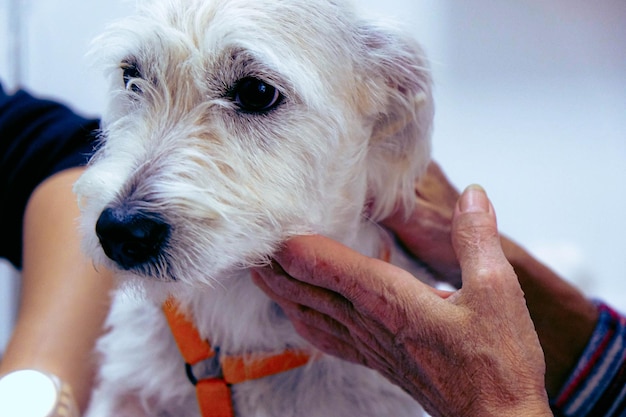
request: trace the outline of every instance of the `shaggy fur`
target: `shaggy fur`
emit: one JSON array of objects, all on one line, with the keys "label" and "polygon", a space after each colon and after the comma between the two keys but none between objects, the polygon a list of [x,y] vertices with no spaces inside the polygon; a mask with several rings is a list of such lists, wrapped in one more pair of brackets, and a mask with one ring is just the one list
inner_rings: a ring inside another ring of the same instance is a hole
[{"label": "shaggy fur", "polygon": [[[194,389],[185,376],[183,363],[159,307],[163,300],[173,293],[200,330],[221,352],[235,354],[272,351],[292,347],[313,349],[297,335],[278,307],[252,284],[247,268],[266,264],[280,244],[293,235],[316,233],[327,235],[372,257],[380,252],[383,231],[374,223],[392,211],[400,189],[405,204],[412,204],[414,180],[427,165],[433,110],[429,73],[420,48],[411,38],[360,16],[344,0],[147,0],[137,14],[114,25],[96,41],[95,54],[110,73],[110,101],[103,122],[102,143],[88,170],[75,186],[83,209],[82,222],[86,252],[98,263],[115,270],[125,286],[117,295],[108,321],[111,331],[98,342],[103,361],[89,416],[198,416]],[[407,394],[369,369],[325,356],[299,369],[233,386],[236,413],[239,417],[420,416],[421,409]],[[148,256],[133,261],[103,252],[107,240],[93,231],[109,208],[123,227],[137,216],[154,218],[162,229]],[[263,90],[267,104],[250,97],[247,81]]]}]

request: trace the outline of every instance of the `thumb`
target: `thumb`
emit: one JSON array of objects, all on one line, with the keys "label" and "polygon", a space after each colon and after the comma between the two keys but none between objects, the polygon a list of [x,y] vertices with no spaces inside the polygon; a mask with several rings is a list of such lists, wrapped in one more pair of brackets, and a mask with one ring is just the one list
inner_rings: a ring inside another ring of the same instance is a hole
[{"label": "thumb", "polygon": [[[471,185],[463,192],[458,201],[455,209],[452,226],[452,241],[462,272],[463,287],[488,286],[499,286],[503,283],[494,280],[504,275],[516,277],[502,250],[497,225],[495,211],[485,191],[480,186]],[[515,277],[515,285],[519,286]]]}]

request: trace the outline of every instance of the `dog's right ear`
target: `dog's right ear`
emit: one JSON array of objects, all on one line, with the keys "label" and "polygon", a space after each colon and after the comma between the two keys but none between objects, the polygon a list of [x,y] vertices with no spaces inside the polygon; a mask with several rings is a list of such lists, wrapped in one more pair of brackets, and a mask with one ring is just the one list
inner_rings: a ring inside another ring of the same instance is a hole
[{"label": "dog's right ear", "polygon": [[363,109],[365,114],[372,118],[373,126],[369,144],[367,160],[368,166],[368,184],[370,196],[373,202],[372,217],[376,221],[389,215],[398,201],[398,192],[402,197],[403,203],[409,206],[414,203],[414,183],[417,177],[423,173],[430,159],[430,141],[434,112],[430,71],[421,48],[414,39],[392,30],[369,24],[361,25],[361,39],[364,56],[362,60],[363,81],[359,86],[359,102],[369,107]]}]

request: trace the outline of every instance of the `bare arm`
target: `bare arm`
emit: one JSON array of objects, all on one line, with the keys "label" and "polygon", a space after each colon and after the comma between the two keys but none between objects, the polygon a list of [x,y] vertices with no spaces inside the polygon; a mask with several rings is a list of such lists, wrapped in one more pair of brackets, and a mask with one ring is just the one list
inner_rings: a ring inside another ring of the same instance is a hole
[{"label": "bare arm", "polygon": [[79,213],[75,196],[72,192],[72,184],[83,171],[79,168],[58,173],[41,184],[32,194],[25,213],[22,283],[22,290],[17,324],[0,366],[0,375],[19,369],[35,369],[53,373],[71,386],[80,409],[84,410],[88,402],[95,370],[94,343],[102,331],[102,326],[109,307],[109,292],[114,284],[112,278],[106,270],[96,271],[90,260],[86,259],[81,252],[77,224]]},{"label": "bare arm", "polygon": [[599,313],[595,305],[578,290],[532,256],[518,245],[506,238],[502,238],[503,248],[508,259],[514,268],[526,297],[528,307],[540,340],[546,360],[546,387],[548,394],[552,397],[556,396],[581,356],[598,320]]}]

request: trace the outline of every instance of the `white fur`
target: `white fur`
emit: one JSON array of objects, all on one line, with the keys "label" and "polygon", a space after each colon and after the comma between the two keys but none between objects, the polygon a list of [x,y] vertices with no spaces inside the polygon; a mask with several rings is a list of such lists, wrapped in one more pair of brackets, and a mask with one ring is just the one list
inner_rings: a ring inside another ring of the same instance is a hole
[{"label": "white fur", "polygon": [[[405,204],[412,204],[414,181],[428,162],[433,109],[429,73],[420,49],[412,39],[359,16],[346,1],[340,0],[147,0],[135,15],[116,24],[97,40],[94,53],[110,73],[110,104],[103,121],[102,145],[76,188],[83,209],[82,224],[87,252],[97,263],[116,270],[126,286],[117,296],[108,321],[111,330],[98,344],[103,357],[99,385],[88,416],[198,416],[194,390],[184,374],[183,363],[158,305],[171,293],[176,296],[204,335],[225,353],[237,354],[295,347],[309,348],[272,301],[251,283],[247,267],[266,264],[281,243],[297,234],[318,233],[330,236],[370,256],[377,256],[381,245],[380,230],[374,222],[388,214],[403,192]],[[326,356],[296,370],[233,387],[237,417],[281,416],[417,416],[422,410],[408,395],[371,370]],[[168,243],[158,261],[128,270],[119,269],[103,252],[93,228],[103,209],[120,202],[158,214],[172,227]],[[276,87],[285,98],[276,108],[262,114],[241,112],[228,92],[243,77],[256,77]],[[143,76],[125,87],[120,66],[122,62],[137,62]]]}]

